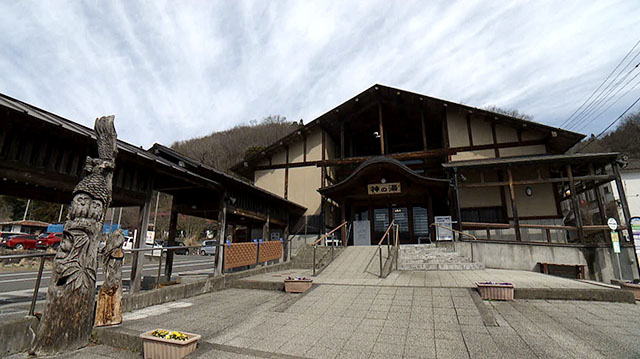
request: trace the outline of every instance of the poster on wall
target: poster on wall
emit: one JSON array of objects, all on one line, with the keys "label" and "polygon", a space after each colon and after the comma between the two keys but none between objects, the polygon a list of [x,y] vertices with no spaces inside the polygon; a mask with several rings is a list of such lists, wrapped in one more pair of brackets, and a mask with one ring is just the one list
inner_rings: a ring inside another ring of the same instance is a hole
[{"label": "poster on wall", "polygon": [[437,241],[453,241],[453,231],[451,230],[452,226],[452,216],[435,216],[434,219],[436,226],[436,237]]}]

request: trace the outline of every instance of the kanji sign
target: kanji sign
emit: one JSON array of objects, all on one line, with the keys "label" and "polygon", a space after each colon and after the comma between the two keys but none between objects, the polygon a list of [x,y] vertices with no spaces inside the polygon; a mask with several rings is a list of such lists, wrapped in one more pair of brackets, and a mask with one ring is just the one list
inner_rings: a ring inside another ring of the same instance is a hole
[{"label": "kanji sign", "polygon": [[380,183],[378,184],[368,184],[368,195],[386,194],[401,193],[401,183]]}]

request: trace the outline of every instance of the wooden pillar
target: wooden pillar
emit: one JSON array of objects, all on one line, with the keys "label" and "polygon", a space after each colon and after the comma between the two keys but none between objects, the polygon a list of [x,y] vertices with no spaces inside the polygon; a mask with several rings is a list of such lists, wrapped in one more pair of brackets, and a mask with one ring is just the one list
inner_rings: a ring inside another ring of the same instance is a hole
[{"label": "wooden pillar", "polygon": [[[142,248],[146,247],[145,241],[148,228],[152,196],[152,185],[150,185],[146,196],[144,205],[140,207],[139,214],[139,224],[136,238],[135,239],[134,248]],[[130,292],[134,293],[140,290],[141,277],[142,277],[144,253],[138,252],[133,252],[132,259],[132,267],[130,275]]]},{"label": "wooden pillar", "polygon": [[424,114],[424,110],[425,109],[421,108],[421,124],[422,134],[423,146],[423,150],[427,151],[427,146],[426,127]]},{"label": "wooden pillar", "polygon": [[284,199],[288,199],[289,176],[289,146],[286,146],[285,170],[284,179]]},{"label": "wooden pillar", "polygon": [[[340,210],[341,212],[341,222],[339,223],[343,223],[347,220],[346,217],[346,206],[345,201],[342,201]],[[346,225],[341,228],[341,233],[343,244],[343,246],[347,246],[346,236],[347,232],[347,230]]]},{"label": "wooden pillar", "polygon": [[571,201],[573,207],[574,215],[576,219],[576,223],[578,234],[579,239],[582,244],[585,240],[582,219],[580,211],[576,188],[575,187],[575,183],[573,177],[571,165],[567,164],[566,166],[567,174],[569,180],[569,184]]},{"label": "wooden pillar", "polygon": [[290,260],[289,255],[289,248],[291,244],[288,240],[289,239],[290,223],[290,219],[288,214],[287,217],[286,225],[283,231],[283,261],[285,261]]},{"label": "wooden pillar", "polygon": [[[178,217],[178,213],[176,208],[176,204],[177,200],[175,194],[172,200],[172,204],[170,218],[168,239],[167,242],[167,246],[175,246],[176,244],[175,237],[176,239]],[[165,278],[167,282],[171,280],[172,269],[173,263],[174,251],[167,251],[166,255],[165,270]]]},{"label": "wooden pillar", "polygon": [[519,219],[516,200],[514,184],[513,183],[513,176],[512,171],[510,167],[508,167],[507,170],[510,196],[512,209],[512,214],[514,222],[515,234],[517,241],[521,241],[521,236]]},{"label": "wooden pillar", "polygon": [[636,269],[637,271],[634,277],[637,277],[640,272],[640,264],[638,261],[638,257],[635,245],[631,223],[631,217],[629,207],[623,182],[622,181],[617,161],[611,164],[615,176],[615,180],[618,193],[623,212],[625,219],[625,223],[627,227],[627,232],[632,246],[636,264]]},{"label": "wooden pillar", "polygon": [[344,159],[345,155],[345,123],[343,122],[341,122],[340,127],[340,158],[343,159]]},{"label": "wooden pillar", "polygon": [[225,246],[226,230],[226,217],[227,205],[224,199],[226,197],[226,193],[223,193],[220,200],[219,209],[220,207],[218,218],[218,230],[219,238],[218,243],[219,245],[216,249],[216,261],[215,265],[217,274],[222,274],[223,272],[224,250]]},{"label": "wooden pillar", "polygon": [[458,177],[457,168],[454,168],[454,184],[456,208],[457,230],[461,232],[462,232],[462,221],[460,203],[459,189],[458,182]]},{"label": "wooden pillar", "polygon": [[385,151],[384,130],[382,114],[382,107],[381,103],[378,103],[379,124],[379,128],[380,142],[381,155],[383,155],[386,153]]},{"label": "wooden pillar", "polygon": [[[596,184],[596,181],[592,181],[594,186],[593,193],[596,199],[597,204],[599,213],[600,220],[600,224],[605,225],[607,222],[606,211],[604,206],[603,199],[600,186]],[[590,162],[589,167],[589,172],[591,176],[595,176],[595,172],[592,164]],[[603,229],[603,234],[605,241],[608,237],[609,231]]]},{"label": "wooden pillar", "polygon": [[267,218],[263,226],[262,238],[264,242],[269,240],[268,235],[269,237],[269,223],[270,219],[268,214],[267,217]]}]

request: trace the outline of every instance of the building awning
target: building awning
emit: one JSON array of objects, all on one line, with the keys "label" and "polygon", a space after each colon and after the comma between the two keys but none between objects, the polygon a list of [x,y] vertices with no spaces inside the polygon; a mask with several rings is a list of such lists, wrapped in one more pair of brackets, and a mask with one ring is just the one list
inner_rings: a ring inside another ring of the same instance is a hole
[{"label": "building awning", "polygon": [[[355,169],[350,175],[341,182],[321,188],[318,191],[323,195],[338,201],[350,197],[367,197],[367,185],[378,183],[383,184],[387,182],[400,181],[406,184],[403,188],[408,186],[413,191],[421,191],[434,188],[445,189],[449,186],[449,181],[446,179],[433,178],[421,176],[399,161],[385,156],[380,156],[368,160]],[[405,195],[408,191],[403,190]]]},{"label": "building awning", "polygon": [[606,165],[614,161],[619,157],[619,153],[588,153],[584,154],[572,154],[550,155],[521,156],[517,157],[506,157],[485,159],[475,160],[457,161],[442,164],[445,170],[460,169],[485,168],[499,168],[519,166],[524,166],[538,164],[551,164],[555,165],[579,163],[580,164],[588,163]]}]

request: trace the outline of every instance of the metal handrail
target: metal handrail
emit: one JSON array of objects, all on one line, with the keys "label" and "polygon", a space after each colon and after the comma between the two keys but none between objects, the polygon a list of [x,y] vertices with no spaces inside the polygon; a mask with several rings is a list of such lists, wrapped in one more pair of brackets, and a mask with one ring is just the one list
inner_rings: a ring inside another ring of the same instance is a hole
[{"label": "metal handrail", "polygon": [[441,228],[452,231],[452,232],[457,233],[462,236],[467,236],[474,240],[478,240],[478,238],[470,234],[448,227],[443,226],[436,223],[433,223],[429,226],[433,226]]},{"label": "metal handrail", "polygon": [[42,275],[44,268],[44,263],[47,258],[55,256],[55,253],[35,253],[33,254],[9,255],[0,256],[0,260],[5,259],[11,259],[34,258],[40,258],[38,273],[32,296],[29,312],[30,317],[34,315],[37,298],[37,296],[41,282]]},{"label": "metal handrail", "polygon": [[[20,259],[29,258],[40,258],[40,262],[32,296],[29,312],[30,317],[34,315],[36,303],[37,303],[37,297],[41,283],[44,268],[44,264],[47,259],[54,257],[57,253],[33,253],[29,254],[1,255],[0,260]],[[126,252],[140,252],[158,250],[164,251],[165,250],[175,250],[185,248],[201,248],[202,245],[199,246],[181,246],[159,247],[124,249],[122,250]],[[159,271],[161,270],[162,258],[161,254],[159,261],[160,264]],[[216,243],[216,247],[220,245]]]},{"label": "metal handrail", "polygon": [[315,241],[315,242],[311,245],[315,247],[317,244],[327,237],[332,234],[339,229],[344,226],[349,222],[346,221],[344,222],[327,233]]},{"label": "metal handrail", "polygon": [[388,235],[391,228],[394,224],[395,223],[395,219],[393,219],[386,230],[384,234],[378,243],[376,250],[376,251],[369,261],[366,267],[365,266],[365,270],[366,272],[369,267],[369,266],[375,257],[378,252],[380,259],[380,273],[379,275],[381,278],[382,274],[382,251],[381,246],[385,238],[387,238],[387,242],[388,254],[390,253],[389,243],[388,239]]},{"label": "metal handrail", "polygon": [[[344,222],[326,234],[321,237],[312,244],[313,250],[313,262],[312,275],[315,276],[316,274],[316,254],[317,244],[339,229],[345,226],[349,222],[345,221]],[[329,263],[333,262],[334,256],[334,251],[335,245],[331,245],[331,260]]]}]

